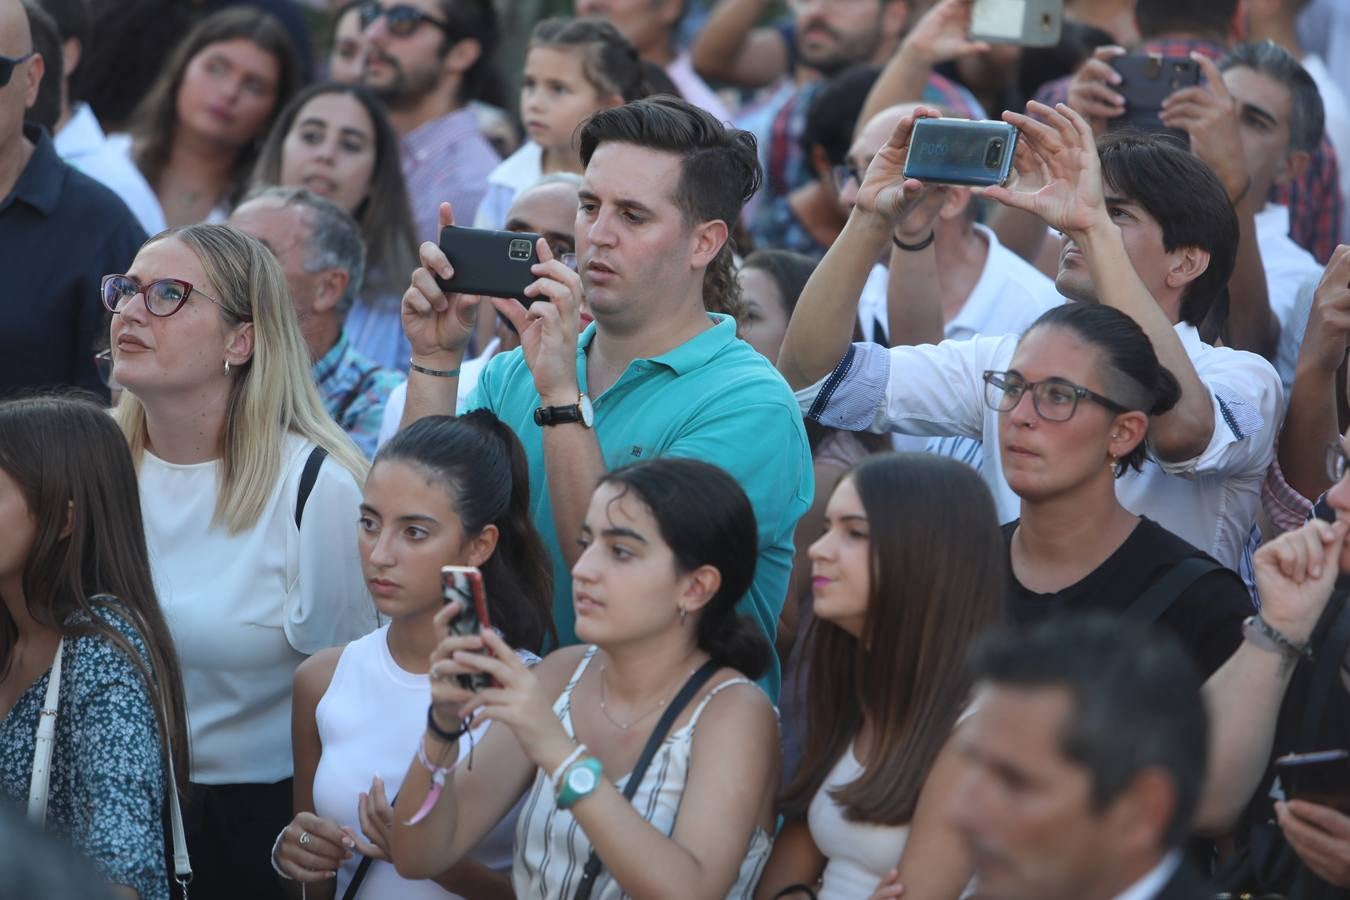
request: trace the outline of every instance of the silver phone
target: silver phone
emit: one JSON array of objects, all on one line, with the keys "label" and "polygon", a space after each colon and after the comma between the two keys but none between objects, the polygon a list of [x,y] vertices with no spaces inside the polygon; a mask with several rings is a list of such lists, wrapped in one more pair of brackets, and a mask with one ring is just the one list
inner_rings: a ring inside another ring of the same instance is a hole
[{"label": "silver phone", "polygon": [[1064,0],[975,0],[969,35],[971,39],[993,43],[1006,43],[1029,47],[1048,47],[1058,44],[1061,36]]}]

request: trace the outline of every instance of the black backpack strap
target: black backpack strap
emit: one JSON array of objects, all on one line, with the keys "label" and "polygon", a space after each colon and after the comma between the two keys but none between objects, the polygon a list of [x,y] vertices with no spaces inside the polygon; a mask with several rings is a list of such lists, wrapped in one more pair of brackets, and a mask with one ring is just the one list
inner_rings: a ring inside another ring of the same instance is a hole
[{"label": "black backpack strap", "polygon": [[298,491],[294,517],[297,529],[300,527],[306,502],[316,482],[321,467],[327,455],[327,450],[320,446],[315,446],[310,453],[301,475]]},{"label": "black backpack strap", "polygon": [[1141,625],[1152,625],[1165,615],[1182,593],[1204,576],[1223,569],[1222,565],[1212,559],[1202,556],[1191,556],[1178,561],[1167,573],[1133,601],[1124,614],[1126,620]]},{"label": "black backpack strap", "polygon": [[[713,660],[709,660],[693,673],[669,705],[653,730],[629,776],[623,792],[625,799],[631,802],[649,765],[676,719],[691,700],[718,669],[719,665]],[[574,895],[574,900],[587,900],[604,865],[593,848],[583,869],[583,876]]]}]

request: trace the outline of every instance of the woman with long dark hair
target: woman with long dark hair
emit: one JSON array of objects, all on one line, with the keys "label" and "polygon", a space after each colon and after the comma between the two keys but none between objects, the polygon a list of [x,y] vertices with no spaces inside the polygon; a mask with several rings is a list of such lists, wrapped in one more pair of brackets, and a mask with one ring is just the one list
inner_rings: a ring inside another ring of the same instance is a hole
[{"label": "woman with long dark hair", "polygon": [[[100,406],[84,399],[44,396],[0,403],[0,642],[0,795],[19,803],[29,796],[35,756],[35,739],[55,661],[60,663],[59,689],[45,813],[46,826],[91,859],[111,883],[150,900],[170,897],[164,826],[170,792],[185,789],[189,768],[184,697],[177,656],[152,580],[134,466],[120,430]],[[169,759],[180,782],[170,780]]]},{"label": "woman with long dark hair", "polygon": [[[595,491],[582,530],[584,549],[572,571],[578,635],[590,645],[559,649],[531,670],[517,660],[508,644],[493,632],[444,638],[431,656],[432,700],[418,758],[411,763],[396,806],[391,850],[400,874],[425,877],[464,857],[522,796],[526,798],[516,836],[513,884],[517,897],[573,898],[587,881],[596,900],[675,893],[700,900],[749,896],[768,850],[777,767],[777,735],[771,703],[753,681],[770,663],[770,649],[755,625],[734,609],[754,577],[757,538],[753,510],[733,478],[709,463],[664,457],[607,473]],[[454,675],[490,674],[496,684],[475,692],[460,685]],[[498,723],[474,749],[471,726],[483,721]],[[440,630],[458,612],[456,602],[435,617]],[[630,776],[646,747],[653,753],[639,777]],[[471,743],[466,762],[451,766],[464,743]]]},{"label": "woman with long dark hair", "polygon": [[770,898],[792,885],[818,886],[821,900],[866,897],[902,858],[918,862],[902,870],[907,897],[956,899],[970,879],[971,867],[940,809],[951,786],[956,761],[949,742],[968,699],[969,680],[963,675],[965,650],[978,633],[1002,620],[1001,591],[1006,578],[993,499],[975,471],[948,458],[917,454],[885,454],[866,459],[840,480],[826,507],[824,534],[810,547],[814,609],[806,700],[807,717],[801,762],[783,797],[784,826],[755,897]]}]

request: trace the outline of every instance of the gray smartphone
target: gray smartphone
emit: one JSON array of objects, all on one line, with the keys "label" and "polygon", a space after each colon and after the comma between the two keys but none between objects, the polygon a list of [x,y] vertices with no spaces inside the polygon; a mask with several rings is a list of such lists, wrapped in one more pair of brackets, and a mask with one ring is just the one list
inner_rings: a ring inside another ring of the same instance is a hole
[{"label": "gray smartphone", "polygon": [[1189,147],[1189,136],[1185,131],[1170,129],[1163,125],[1160,117],[1163,101],[1177,90],[1198,85],[1202,79],[1198,64],[1188,57],[1141,54],[1131,54],[1110,59],[1109,64],[1123,79],[1115,88],[1125,99],[1126,107],[1124,115],[1107,120],[1107,131],[1132,130],[1169,137]]},{"label": "gray smartphone", "polygon": [[973,186],[991,186],[1005,183],[1011,172],[1018,131],[1011,125],[998,121],[976,121],[948,118],[920,118],[915,123],[903,172],[905,177],[928,182]]},{"label": "gray smartphone", "polygon": [[1061,39],[1064,0],[975,0],[973,8],[969,35],[971,39],[993,43],[1006,43],[1029,47],[1048,47],[1057,45]]},{"label": "gray smartphone", "polygon": [[524,290],[537,279],[530,269],[539,261],[536,249],[539,234],[488,230],[449,225],[441,230],[439,244],[455,272],[449,280],[436,278],[443,290],[465,294],[517,299],[527,306],[537,298],[525,297]]}]

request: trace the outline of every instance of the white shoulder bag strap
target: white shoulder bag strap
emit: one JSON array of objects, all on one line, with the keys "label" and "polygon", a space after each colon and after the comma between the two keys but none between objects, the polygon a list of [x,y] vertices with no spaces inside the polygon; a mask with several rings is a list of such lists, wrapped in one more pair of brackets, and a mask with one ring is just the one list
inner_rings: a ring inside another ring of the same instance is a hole
[{"label": "white shoulder bag strap", "polygon": [[[39,829],[44,827],[48,802],[51,761],[54,748],[64,645],[63,638],[58,646],[52,666],[37,729],[28,808],[28,819]],[[174,877],[182,888],[183,900],[187,900],[188,885],[193,875],[187,849],[170,738],[165,734],[169,775],[168,786],[174,857]],[[167,708],[163,707],[165,711],[164,722],[168,723]]]},{"label": "white shoulder bag strap", "polygon": [[64,638],[59,643],[50,672],[49,681],[40,713],[38,727],[36,732],[28,808],[28,818],[38,830],[44,827],[48,801],[50,771],[55,739],[55,731],[58,712]]}]

